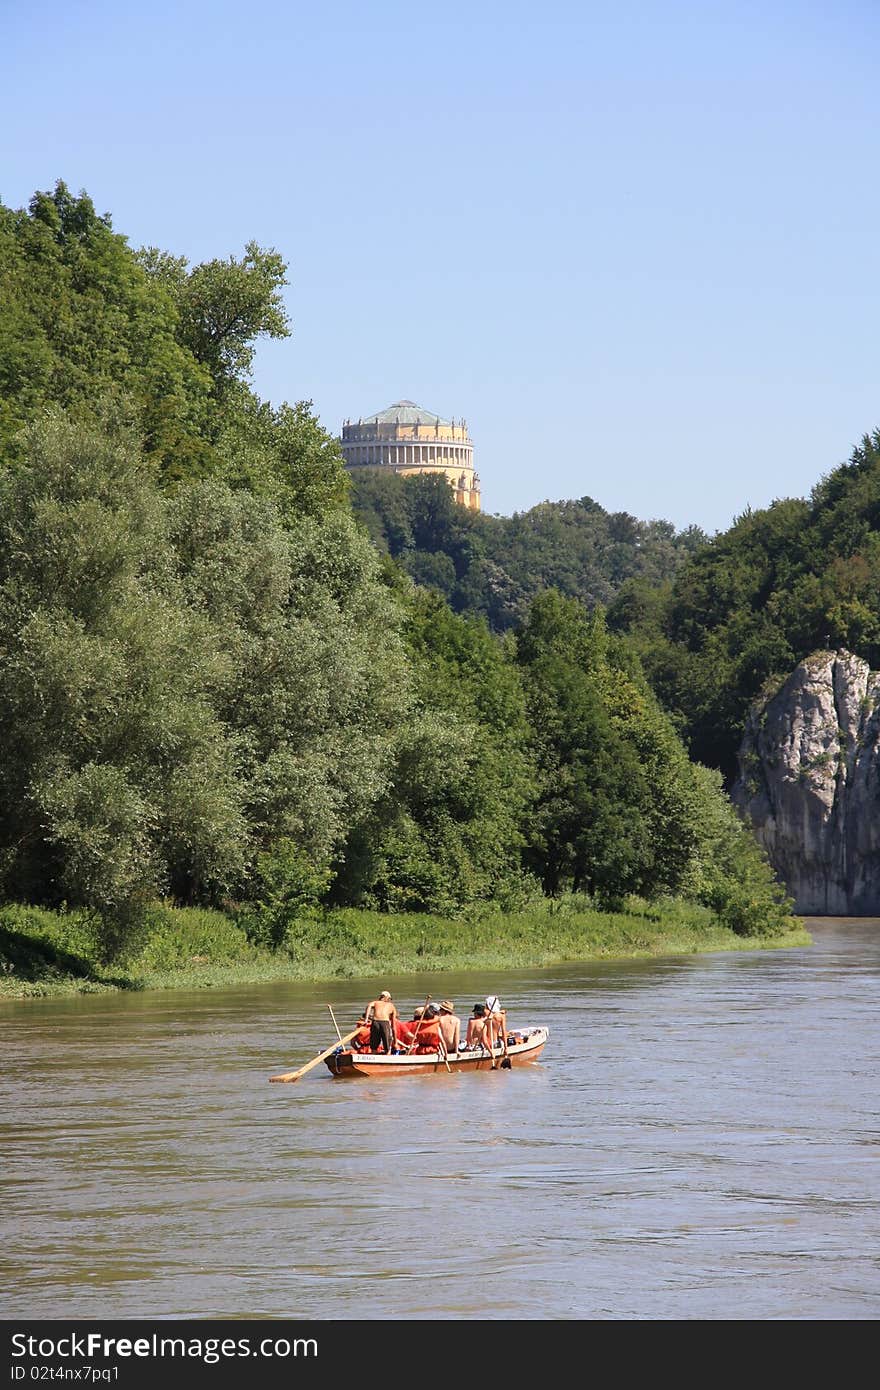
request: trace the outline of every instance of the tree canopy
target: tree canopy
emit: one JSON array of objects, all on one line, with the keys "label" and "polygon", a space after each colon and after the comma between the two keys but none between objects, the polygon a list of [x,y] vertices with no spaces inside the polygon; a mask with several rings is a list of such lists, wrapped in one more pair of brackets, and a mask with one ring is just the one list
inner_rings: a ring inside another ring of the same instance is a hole
[{"label": "tree canopy", "polygon": [[280,255],[250,242],[241,259],[216,260],[190,268],[186,260],[150,249],[136,253],[113,227],[109,214],[99,215],[87,194],[74,195],[61,180],[51,192],[36,192],[27,209],[0,209],[0,444],[8,450],[18,430],[47,405],[59,405],[80,419],[93,421],[113,415],[139,427],[146,455],[169,481],[215,473],[222,465],[217,438],[254,402],[246,388],[258,337],[283,337],[290,331],[280,294],[287,272]]}]

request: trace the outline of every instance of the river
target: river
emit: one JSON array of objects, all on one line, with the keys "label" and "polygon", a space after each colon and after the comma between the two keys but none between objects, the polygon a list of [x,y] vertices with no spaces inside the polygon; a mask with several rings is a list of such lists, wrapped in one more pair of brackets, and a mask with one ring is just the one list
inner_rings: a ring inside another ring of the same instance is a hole
[{"label": "river", "polygon": [[[453,975],[313,985],[288,984],[2,1002],[0,1312],[4,1318],[591,1319],[876,1319],[880,1313],[880,920],[807,919],[814,945],[800,949],[583,964],[484,977]],[[486,992],[499,992],[512,1025],[547,1024],[551,1037],[540,1064],[524,1069],[378,1082],[334,1080],[322,1064],[295,1085],[269,1085],[270,1074],[303,1064],[332,1038],[328,1001],[344,1027],[386,982],[404,1009],[430,994],[454,998],[463,1019]]]}]

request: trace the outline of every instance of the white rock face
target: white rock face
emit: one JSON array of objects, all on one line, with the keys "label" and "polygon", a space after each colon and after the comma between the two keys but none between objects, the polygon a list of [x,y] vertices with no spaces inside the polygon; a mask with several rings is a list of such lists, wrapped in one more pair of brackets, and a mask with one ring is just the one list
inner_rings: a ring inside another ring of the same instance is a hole
[{"label": "white rock face", "polygon": [[845,651],[816,653],[802,661],[775,696],[756,703],[746,727],[739,755],[739,775],[731,797],[751,821],[777,873],[795,899],[795,912],[808,915],[880,915],[880,677],[862,660]]}]

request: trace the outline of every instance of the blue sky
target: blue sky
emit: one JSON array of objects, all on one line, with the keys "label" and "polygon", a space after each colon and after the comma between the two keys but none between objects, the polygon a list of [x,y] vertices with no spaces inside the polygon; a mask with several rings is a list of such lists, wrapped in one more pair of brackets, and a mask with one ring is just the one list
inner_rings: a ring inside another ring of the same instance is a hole
[{"label": "blue sky", "polygon": [[351,4],[153,0],[149,6],[70,0],[0,0],[0,200],[17,207],[58,178],[88,193],[133,245],[154,244],[195,261],[239,253],[249,238],[279,250],[289,265],[292,338],[259,348],[254,386],[272,401],[310,399],[328,430],[403,397],[470,422],[486,510],[508,514],[543,500],[591,495],[609,509],[721,530],[743,509],[807,491],[880,421],[878,389],[878,120],[876,94],[880,8],[871,0],[718,3],[678,0],[559,3]]}]

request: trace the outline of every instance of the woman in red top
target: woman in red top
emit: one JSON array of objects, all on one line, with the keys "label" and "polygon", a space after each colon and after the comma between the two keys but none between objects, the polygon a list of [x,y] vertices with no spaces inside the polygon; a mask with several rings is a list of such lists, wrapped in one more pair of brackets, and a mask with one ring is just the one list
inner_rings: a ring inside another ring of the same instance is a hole
[{"label": "woman in red top", "polygon": [[425,1010],[421,1011],[422,1021],[415,1038],[416,1045],[414,1051],[421,1054],[436,1053],[440,1047],[441,1038],[439,1022],[439,1011],[432,1005]]},{"label": "woman in red top", "polygon": [[417,1020],[402,1020],[398,1018],[395,1023],[395,1039],[398,1045],[404,1049],[408,1048],[413,1039],[417,1023]]}]

